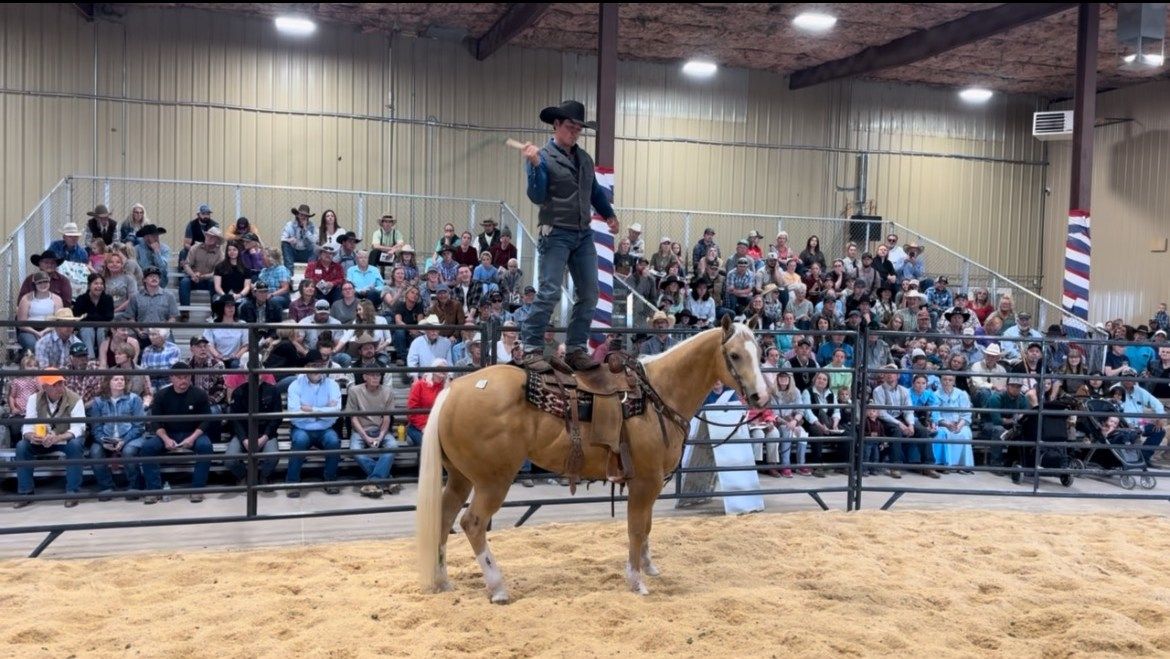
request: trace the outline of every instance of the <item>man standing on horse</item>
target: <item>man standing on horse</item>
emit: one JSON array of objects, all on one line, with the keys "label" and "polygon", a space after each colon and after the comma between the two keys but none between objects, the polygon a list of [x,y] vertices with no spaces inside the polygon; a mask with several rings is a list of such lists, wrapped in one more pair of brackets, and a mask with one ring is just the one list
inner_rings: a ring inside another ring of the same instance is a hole
[{"label": "man standing on horse", "polygon": [[542,334],[561,295],[561,285],[566,267],[574,282],[577,299],[572,310],[567,330],[565,362],[575,370],[589,370],[599,365],[590,358],[587,347],[590,325],[598,299],[597,255],[591,226],[591,205],[605,218],[611,232],[616,234],[619,229],[618,221],[604,190],[595,179],[593,159],[577,143],[582,127],[594,127],[594,123],[585,121],[583,104],[571,100],[541,111],[540,120],[553,126],[553,136],[542,148],[527,142],[522,150],[528,177],[527,195],[532,202],[540,206],[538,248],[541,255],[536,300],[522,328],[525,367],[546,370]]}]

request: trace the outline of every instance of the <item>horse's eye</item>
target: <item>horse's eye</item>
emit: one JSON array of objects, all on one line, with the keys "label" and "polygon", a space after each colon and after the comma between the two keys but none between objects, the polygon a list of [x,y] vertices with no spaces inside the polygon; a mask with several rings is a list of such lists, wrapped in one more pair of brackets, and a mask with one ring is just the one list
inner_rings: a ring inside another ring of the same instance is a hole
[{"label": "horse's eye", "polygon": [[738,361],[741,357],[736,353],[731,353],[731,356],[732,360]]}]

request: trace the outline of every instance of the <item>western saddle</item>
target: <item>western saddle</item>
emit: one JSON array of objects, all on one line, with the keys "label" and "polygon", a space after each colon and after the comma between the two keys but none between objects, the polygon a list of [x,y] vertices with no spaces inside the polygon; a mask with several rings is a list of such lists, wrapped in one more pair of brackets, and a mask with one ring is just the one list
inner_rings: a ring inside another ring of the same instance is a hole
[{"label": "western saddle", "polygon": [[539,409],[564,420],[570,443],[570,450],[566,458],[563,473],[570,481],[570,491],[574,494],[584,461],[583,442],[606,448],[608,455],[606,471],[607,480],[621,484],[634,477],[629,438],[625,420],[643,414],[647,397],[661,411],[661,401],[645,379],[645,372],[637,360],[622,352],[610,352],[603,367],[585,371],[574,371],[559,359],[549,360],[549,368],[527,370],[526,399]]}]

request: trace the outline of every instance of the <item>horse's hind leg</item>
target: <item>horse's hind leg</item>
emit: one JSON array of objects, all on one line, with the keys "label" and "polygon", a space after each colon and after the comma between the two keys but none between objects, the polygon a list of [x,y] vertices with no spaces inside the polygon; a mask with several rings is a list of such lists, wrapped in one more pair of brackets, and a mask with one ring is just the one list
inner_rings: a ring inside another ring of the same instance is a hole
[{"label": "horse's hind leg", "polygon": [[450,530],[454,524],[455,518],[466,500],[472,488],[471,482],[460,472],[455,469],[449,464],[444,464],[448,475],[442,498],[442,522],[440,527],[442,531],[439,547],[439,562],[438,569],[440,573],[438,581],[442,590],[450,590],[450,585],[447,577],[446,548]]},{"label": "horse's hind leg", "polygon": [[486,535],[487,526],[493,516],[501,507],[511,481],[510,477],[501,484],[489,484],[477,483],[470,507],[463,515],[460,521],[483,572],[491,603],[506,604],[509,600],[502,573],[488,546]]}]

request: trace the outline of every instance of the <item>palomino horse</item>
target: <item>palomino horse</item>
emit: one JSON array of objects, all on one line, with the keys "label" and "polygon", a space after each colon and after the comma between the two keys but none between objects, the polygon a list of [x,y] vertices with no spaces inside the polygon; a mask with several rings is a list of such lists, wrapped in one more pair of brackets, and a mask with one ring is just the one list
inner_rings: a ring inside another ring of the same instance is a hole
[{"label": "palomino horse", "polygon": [[[571,447],[563,421],[525,402],[525,371],[499,364],[456,379],[437,399],[431,411],[422,441],[417,515],[418,569],[424,591],[450,590],[445,557],[448,532],[472,489],[475,495],[460,521],[482,570],[492,603],[506,603],[509,598],[501,571],[486,542],[486,527],[501,505],[525,458],[544,468],[559,472]],[[692,418],[717,379],[734,388],[753,406],[766,405],[769,396],[753,334],[747,327],[725,320],[721,327],[699,333],[662,354],[642,359],[648,381],[666,404],[686,419]],[[652,507],[664,484],[664,477],[680,463],[686,431],[664,418],[661,424],[654,406],[647,404],[644,414],[627,420],[635,476],[628,483],[628,521],[629,557],[625,572],[630,589],[642,595],[649,594],[642,575],[659,575],[651,560],[648,539],[651,528]],[[605,480],[607,455],[603,447],[584,446],[583,479]],[[441,466],[449,476],[441,492]]]}]

